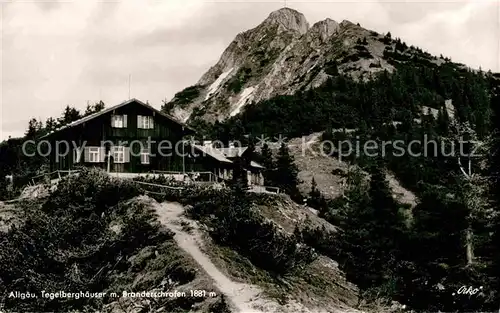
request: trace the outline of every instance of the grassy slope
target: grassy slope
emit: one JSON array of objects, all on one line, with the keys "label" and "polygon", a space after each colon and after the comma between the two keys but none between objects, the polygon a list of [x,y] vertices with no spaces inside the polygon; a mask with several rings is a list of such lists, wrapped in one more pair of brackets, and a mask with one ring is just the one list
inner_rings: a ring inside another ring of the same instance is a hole
[{"label": "grassy slope", "polygon": [[[329,310],[334,310],[340,307],[351,308],[355,307],[358,301],[357,296],[357,288],[345,280],[344,275],[339,269],[336,262],[325,256],[321,256],[303,269],[279,278],[271,275],[267,272],[255,267],[248,259],[229,248],[216,245],[211,238],[205,235],[206,251],[217,266],[229,276],[238,281],[260,285],[266,291],[268,295],[279,300],[283,303],[290,300],[295,300],[311,308],[317,307]],[[316,228],[325,226],[329,230],[334,231],[335,227],[292,201],[286,196],[266,196],[258,202],[256,208],[264,217],[277,225],[283,231],[291,233],[297,226],[301,228],[306,225]]]},{"label": "grassy slope", "polygon": [[[289,141],[290,154],[294,157],[297,166],[299,170],[298,177],[300,181],[299,189],[304,196],[310,192],[312,179],[314,177],[318,188],[326,198],[333,199],[342,195],[343,185],[344,178],[333,171],[346,173],[350,165],[337,158],[319,154],[321,150],[319,142],[318,144],[321,133],[316,133],[302,138],[294,138]],[[416,206],[416,197],[412,192],[402,187],[398,180],[391,173],[387,173],[387,178],[395,198],[402,203],[409,204],[412,206]],[[280,145],[270,144],[273,153],[277,153]]]},{"label": "grassy slope", "polygon": [[[83,311],[126,312],[138,307],[153,310],[162,309],[171,312],[184,312],[191,309],[197,312],[206,312],[219,298],[163,298],[148,302],[137,298],[69,301],[62,299],[49,300],[40,297],[32,301],[10,298],[2,291],[25,290],[38,294],[43,290],[50,292],[62,290],[66,292],[115,292],[120,294],[124,291],[138,292],[155,290],[172,291],[188,291],[194,289],[214,290],[212,282],[200,272],[194,261],[177,247],[170,232],[160,225],[154,212],[142,198],[134,197],[141,193],[128,183],[107,179],[102,172],[90,171],[80,177],[62,181],[56,191],[47,196],[28,199],[8,206],[0,205],[3,216],[15,210],[19,218],[4,221],[3,230],[0,234],[0,301],[8,311]],[[14,221],[17,227],[11,227]]]}]

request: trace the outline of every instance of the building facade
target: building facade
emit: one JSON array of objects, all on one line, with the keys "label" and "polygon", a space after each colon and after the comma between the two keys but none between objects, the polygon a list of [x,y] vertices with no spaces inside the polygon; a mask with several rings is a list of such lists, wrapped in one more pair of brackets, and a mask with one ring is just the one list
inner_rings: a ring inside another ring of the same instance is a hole
[{"label": "building facade", "polygon": [[50,143],[51,151],[49,158],[51,171],[73,169],[78,166],[91,166],[101,168],[110,172],[131,173],[146,173],[154,170],[167,171],[183,171],[184,159],[176,150],[180,151],[184,136],[195,134],[193,130],[180,122],[156,109],[136,99],[132,99],[118,105],[106,109],[71,123],[42,137]]},{"label": "building facade", "polygon": [[192,177],[197,173],[210,173],[210,180],[225,181],[231,181],[235,158],[245,158],[249,185],[263,185],[264,181],[262,173],[264,168],[255,162],[252,153],[245,147],[214,148],[209,141],[199,145],[186,140],[195,135],[195,131],[172,117],[136,99],[132,99],[115,106],[105,109],[64,126],[48,134],[41,138],[49,143],[51,150],[49,155],[51,172],[59,170],[74,170],[80,166],[97,167],[111,173],[143,173],[162,172],[188,174]]},{"label": "building facade", "polygon": [[249,185],[262,186],[264,183],[263,171],[264,167],[259,164],[255,161],[255,155],[246,147],[236,147],[230,143],[229,147],[223,148],[213,146],[211,141],[206,141],[201,144],[190,144],[188,160],[189,168],[194,171],[209,171],[215,174],[215,175],[219,180],[230,181],[232,178],[236,158],[240,158],[244,160],[248,183]]}]

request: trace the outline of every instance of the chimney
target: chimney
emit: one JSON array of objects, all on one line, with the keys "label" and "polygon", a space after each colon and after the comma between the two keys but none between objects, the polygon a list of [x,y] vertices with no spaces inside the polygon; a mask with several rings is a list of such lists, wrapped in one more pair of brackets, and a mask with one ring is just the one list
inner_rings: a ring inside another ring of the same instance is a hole
[{"label": "chimney", "polygon": [[212,145],[212,141],[203,141],[203,146],[206,146],[207,147]]},{"label": "chimney", "polygon": [[230,141],[229,144],[229,148],[234,148],[235,146],[233,141]]}]

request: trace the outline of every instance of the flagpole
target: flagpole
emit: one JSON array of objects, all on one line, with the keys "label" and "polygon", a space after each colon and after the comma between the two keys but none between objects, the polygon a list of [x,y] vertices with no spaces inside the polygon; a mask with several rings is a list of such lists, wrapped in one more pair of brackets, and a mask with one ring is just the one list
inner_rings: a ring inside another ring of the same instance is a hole
[{"label": "flagpole", "polygon": [[129,90],[128,97],[130,101],[130,95],[131,91],[130,93],[131,89],[131,74],[129,74]]},{"label": "flagpole", "polygon": [[183,152],[183,157],[182,155],[183,161],[183,175],[185,175],[185,149],[184,151],[185,146],[184,131],[184,126],[182,126],[182,130],[183,136],[182,140]]}]

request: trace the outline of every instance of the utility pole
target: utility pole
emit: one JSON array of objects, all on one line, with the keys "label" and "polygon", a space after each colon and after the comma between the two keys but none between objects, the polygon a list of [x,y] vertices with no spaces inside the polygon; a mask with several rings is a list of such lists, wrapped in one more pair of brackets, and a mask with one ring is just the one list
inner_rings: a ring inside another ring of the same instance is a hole
[{"label": "utility pole", "polygon": [[284,8],[287,8],[287,0],[284,0]]},{"label": "utility pole", "polygon": [[111,152],[112,151],[108,150],[107,157],[107,171],[109,175],[110,172],[110,166]]},{"label": "utility pole", "polygon": [[183,155],[182,157],[183,163],[183,174],[185,177],[185,148],[184,150],[185,146],[184,130],[184,126],[182,126],[182,130],[183,134],[182,139]]},{"label": "utility pole", "polygon": [[129,89],[128,98],[130,101],[131,97],[130,99],[131,84],[131,74],[129,74]]}]

